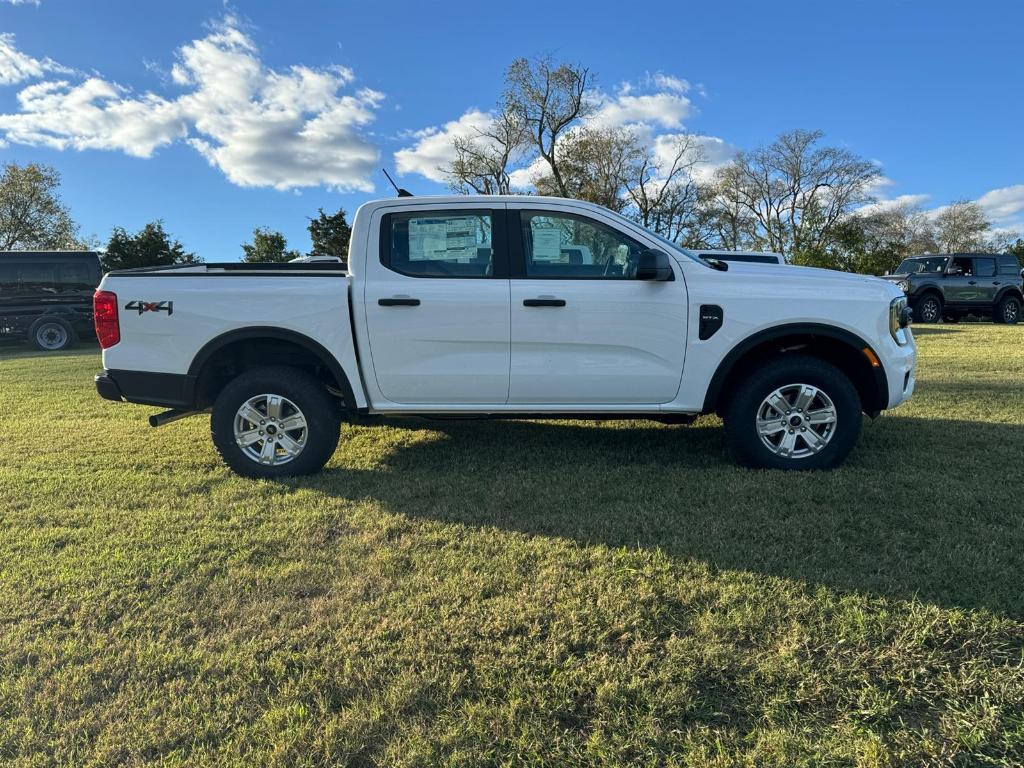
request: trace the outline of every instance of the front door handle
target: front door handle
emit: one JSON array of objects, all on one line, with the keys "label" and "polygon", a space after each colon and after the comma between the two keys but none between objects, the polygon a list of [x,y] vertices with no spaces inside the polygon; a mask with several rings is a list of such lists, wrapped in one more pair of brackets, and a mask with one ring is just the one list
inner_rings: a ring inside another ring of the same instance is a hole
[{"label": "front door handle", "polygon": [[387,307],[394,306],[419,306],[421,302],[419,299],[407,297],[393,297],[389,298],[382,298],[378,299],[378,305]]},{"label": "front door handle", "polygon": [[973,281],[968,281],[968,284],[973,286],[977,284],[976,281],[971,280]]},{"label": "front door handle", "polygon": [[562,307],[566,306],[566,301],[563,299],[551,298],[536,298],[532,299],[525,299],[522,304],[527,307]]}]

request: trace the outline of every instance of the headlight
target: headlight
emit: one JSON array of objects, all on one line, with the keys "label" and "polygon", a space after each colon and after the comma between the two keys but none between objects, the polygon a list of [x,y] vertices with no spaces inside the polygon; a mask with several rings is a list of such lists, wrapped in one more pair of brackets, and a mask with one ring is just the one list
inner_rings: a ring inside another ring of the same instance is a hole
[{"label": "headlight", "polygon": [[901,280],[896,283],[897,287],[905,293],[908,293],[910,289],[910,285],[909,281],[905,280]]},{"label": "headlight", "polygon": [[898,345],[902,346],[908,343],[908,339],[907,334],[904,329],[911,323],[912,314],[909,308],[905,297],[899,297],[892,300],[889,309],[889,326],[891,335]]}]

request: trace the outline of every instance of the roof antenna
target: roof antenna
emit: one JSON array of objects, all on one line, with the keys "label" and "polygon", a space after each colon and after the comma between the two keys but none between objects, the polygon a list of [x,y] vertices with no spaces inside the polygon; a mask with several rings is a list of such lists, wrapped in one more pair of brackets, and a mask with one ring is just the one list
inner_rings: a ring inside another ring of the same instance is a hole
[{"label": "roof antenna", "polygon": [[414,195],[403,188],[399,188],[395,183],[392,178],[388,173],[386,169],[382,168],[382,171],[386,177],[389,182],[395,189],[399,198],[404,197],[411,197]]}]

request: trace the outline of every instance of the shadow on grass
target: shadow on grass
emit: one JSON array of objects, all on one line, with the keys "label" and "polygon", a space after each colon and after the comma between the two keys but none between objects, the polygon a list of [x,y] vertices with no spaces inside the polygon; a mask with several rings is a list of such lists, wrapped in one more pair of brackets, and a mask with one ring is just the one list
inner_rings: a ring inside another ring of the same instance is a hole
[{"label": "shadow on grass", "polygon": [[957,333],[957,329],[956,325],[940,325],[936,324],[932,325],[926,325],[914,324],[912,330],[915,337]]},{"label": "shadow on grass", "polygon": [[392,512],[414,518],[567,538],[586,544],[660,550],[675,558],[696,558],[722,569],[738,569],[835,588],[1024,616],[1024,447],[1024,426],[888,417],[866,423],[861,443],[843,468],[832,472],[794,473],[740,470],[726,457],[721,429],[714,426],[668,428],[646,422],[593,425],[559,422],[432,422],[413,420],[346,429],[343,439],[374,440],[374,431],[392,426],[431,430],[431,439],[395,448],[379,469],[331,468],[320,475],[287,483],[348,500],[375,499]]},{"label": "shadow on grass", "polygon": [[22,339],[0,336],[0,360],[8,360],[44,357],[63,357],[81,355],[98,355],[101,351],[96,341],[92,339],[81,339],[72,348],[61,351],[45,351],[35,349]]}]

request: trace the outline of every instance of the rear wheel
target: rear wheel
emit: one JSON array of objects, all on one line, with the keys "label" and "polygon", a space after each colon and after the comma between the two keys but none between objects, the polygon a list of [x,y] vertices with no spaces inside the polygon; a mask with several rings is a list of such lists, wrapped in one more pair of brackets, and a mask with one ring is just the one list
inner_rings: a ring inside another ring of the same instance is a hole
[{"label": "rear wheel", "polygon": [[942,303],[940,299],[932,293],[923,297],[916,302],[913,308],[914,320],[921,323],[934,323],[938,322],[942,315]]},{"label": "rear wheel", "polygon": [[69,348],[74,345],[76,338],[73,328],[67,321],[61,318],[44,316],[36,320],[30,327],[28,335],[29,343],[35,348],[42,351],[58,351]]},{"label": "rear wheel", "polygon": [[252,370],[242,374],[225,386],[214,403],[211,418],[211,431],[214,444],[225,463],[238,474],[249,477],[269,478],[314,473],[323,467],[337,447],[341,419],[338,407],[321,382],[300,370],[282,367],[267,367]]},{"label": "rear wheel", "polygon": [[1021,303],[1020,299],[1014,296],[1006,296],[998,304],[993,315],[993,319],[998,323],[1015,324],[1019,323],[1021,312]]},{"label": "rear wheel", "polygon": [[801,355],[786,355],[757,370],[737,387],[725,411],[726,436],[730,450],[739,463],[749,467],[783,469],[825,469],[837,466],[848,456],[860,434],[862,418],[859,397],[852,383],[839,369],[817,358]]}]

